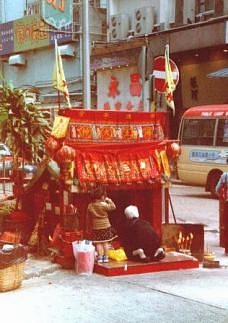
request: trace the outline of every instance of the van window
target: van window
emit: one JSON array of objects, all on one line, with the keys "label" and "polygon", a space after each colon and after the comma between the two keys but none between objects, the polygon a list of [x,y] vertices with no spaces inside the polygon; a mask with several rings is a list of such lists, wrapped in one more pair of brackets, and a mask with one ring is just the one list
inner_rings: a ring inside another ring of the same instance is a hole
[{"label": "van window", "polygon": [[211,119],[186,119],[184,120],[183,129],[181,143],[187,145],[205,145],[209,146],[213,145],[213,141],[215,126],[215,120]]},{"label": "van window", "polygon": [[221,146],[228,146],[228,120],[226,119],[219,119],[218,125],[217,136],[216,145]]}]

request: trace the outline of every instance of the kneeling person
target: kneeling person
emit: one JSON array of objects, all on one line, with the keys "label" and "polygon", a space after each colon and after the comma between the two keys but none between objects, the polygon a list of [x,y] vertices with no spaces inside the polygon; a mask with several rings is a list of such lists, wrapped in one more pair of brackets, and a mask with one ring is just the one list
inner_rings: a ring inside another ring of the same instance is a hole
[{"label": "kneeling person", "polygon": [[139,218],[138,207],[131,205],[126,208],[124,212],[127,218],[126,223],[126,230],[124,240],[124,247],[126,251],[128,258],[137,261],[145,262],[154,261],[159,261],[165,257],[165,251],[161,246],[161,242],[159,237],[152,227],[150,223],[147,221]]}]

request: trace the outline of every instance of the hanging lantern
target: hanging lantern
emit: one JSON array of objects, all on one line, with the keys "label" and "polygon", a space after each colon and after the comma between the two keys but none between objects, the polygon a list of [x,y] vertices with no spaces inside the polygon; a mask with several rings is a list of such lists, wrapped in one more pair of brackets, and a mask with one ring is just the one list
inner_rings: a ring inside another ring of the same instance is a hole
[{"label": "hanging lantern", "polygon": [[57,152],[55,158],[58,161],[56,162],[62,163],[68,161],[73,161],[75,158],[75,149],[67,145],[63,145]]},{"label": "hanging lantern", "polygon": [[167,151],[166,151],[168,158],[172,158],[170,159],[176,158],[180,155],[181,151],[180,145],[178,143],[174,142],[172,143],[171,144],[167,146]]},{"label": "hanging lantern", "polygon": [[52,136],[50,136],[46,141],[45,145],[46,147],[47,152],[52,155],[59,149],[61,144],[59,143],[61,142]]}]

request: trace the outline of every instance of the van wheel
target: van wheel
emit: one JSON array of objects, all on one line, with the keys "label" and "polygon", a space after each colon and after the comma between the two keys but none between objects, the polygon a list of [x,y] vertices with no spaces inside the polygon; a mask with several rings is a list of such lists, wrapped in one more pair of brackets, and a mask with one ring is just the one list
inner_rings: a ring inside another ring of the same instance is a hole
[{"label": "van wheel", "polygon": [[210,177],[209,182],[209,192],[210,192],[212,197],[214,198],[218,198],[217,194],[215,189],[218,182],[220,178],[222,173],[215,173]]}]

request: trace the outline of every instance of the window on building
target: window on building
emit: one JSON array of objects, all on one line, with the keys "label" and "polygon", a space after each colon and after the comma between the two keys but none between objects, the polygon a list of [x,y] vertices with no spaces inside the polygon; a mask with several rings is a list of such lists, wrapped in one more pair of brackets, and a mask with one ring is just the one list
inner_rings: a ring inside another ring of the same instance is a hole
[{"label": "window on building", "polygon": [[197,0],[196,3],[196,7],[197,13],[203,13],[207,11],[214,10],[215,6],[215,0]]},{"label": "window on building", "polygon": [[25,13],[25,15],[39,15],[41,10],[40,9],[40,1],[34,1],[32,2],[28,2],[26,6]]}]

